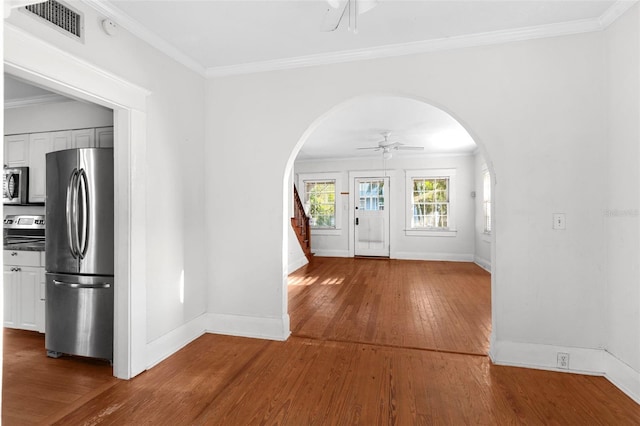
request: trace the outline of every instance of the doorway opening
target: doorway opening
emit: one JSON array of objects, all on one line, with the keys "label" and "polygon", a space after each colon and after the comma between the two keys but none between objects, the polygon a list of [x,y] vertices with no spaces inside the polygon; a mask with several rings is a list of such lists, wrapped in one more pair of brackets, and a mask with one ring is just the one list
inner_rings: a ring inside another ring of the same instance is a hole
[{"label": "doorway opening", "polygon": [[[146,319],[144,312],[136,313],[131,306],[146,306],[145,279],[145,222],[144,211],[145,189],[143,182],[146,153],[145,144],[146,120],[145,115],[148,91],[118,77],[91,67],[84,62],[72,56],[55,56],[50,49],[36,38],[28,37],[7,27],[5,31],[5,45],[4,58],[5,72],[17,78],[56,93],[106,107],[114,111],[114,211],[115,258],[114,263],[114,340],[113,373],[117,378],[129,379],[146,369]],[[21,55],[28,50],[30,55]]]},{"label": "doorway opening", "polygon": [[[337,106],[314,123],[299,143],[288,182],[301,186],[308,179],[330,179],[336,184],[333,228],[311,229],[311,246],[315,256],[308,266],[298,269],[303,262],[296,262],[294,240],[289,240],[289,311],[292,335],[395,345],[407,344],[422,348],[488,355],[492,331],[492,279],[490,275],[494,226],[486,220],[494,221],[493,203],[485,197],[484,171],[492,175],[492,165],[466,129],[452,114],[421,99],[395,96],[368,96],[354,99]],[[399,151],[375,150],[382,134],[382,141],[413,148]],[[457,320],[455,316],[466,318],[460,331],[450,326]],[[468,346],[454,337],[465,333],[473,344]],[[379,318],[400,321],[387,329]],[[479,288],[483,290],[466,303],[463,298]],[[402,336],[402,329],[417,337]],[[464,313],[462,304],[474,307]],[[411,324],[420,324],[419,329],[411,331]],[[472,329],[478,331],[476,336],[466,332]],[[447,312],[458,312],[449,318]]]}]

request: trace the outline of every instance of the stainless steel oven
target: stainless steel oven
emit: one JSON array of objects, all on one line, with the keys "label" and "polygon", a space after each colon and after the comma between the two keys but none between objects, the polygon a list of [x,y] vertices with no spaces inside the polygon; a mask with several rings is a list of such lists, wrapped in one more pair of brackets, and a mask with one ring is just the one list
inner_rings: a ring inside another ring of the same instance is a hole
[{"label": "stainless steel oven", "polygon": [[3,204],[28,204],[28,167],[15,167],[13,168],[4,168],[3,175]]}]

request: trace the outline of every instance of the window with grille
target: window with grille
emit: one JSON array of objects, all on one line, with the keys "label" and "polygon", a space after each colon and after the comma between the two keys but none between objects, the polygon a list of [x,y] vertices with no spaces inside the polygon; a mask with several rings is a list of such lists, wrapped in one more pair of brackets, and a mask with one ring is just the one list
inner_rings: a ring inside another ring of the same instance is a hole
[{"label": "window with grille", "polygon": [[491,181],[489,172],[486,169],[483,173],[483,200],[484,222],[484,233],[491,233],[492,228],[491,205]]},{"label": "window with grille", "polygon": [[314,228],[336,228],[336,184],[335,180],[304,180],[304,203],[306,211],[310,218],[310,225]]},{"label": "window with grille", "polygon": [[411,228],[448,228],[449,224],[449,177],[436,177],[434,178],[412,178],[412,212]]},{"label": "window with grille", "polygon": [[437,169],[405,170],[406,181],[405,185],[406,201],[405,215],[406,219],[405,232],[407,236],[420,236],[455,237],[457,233],[455,216],[456,206],[456,169],[452,168],[448,169]]},{"label": "window with grille", "polygon": [[385,201],[384,194],[384,180],[372,180],[368,181],[362,181],[359,185],[359,209],[366,211],[371,211],[384,210]]}]

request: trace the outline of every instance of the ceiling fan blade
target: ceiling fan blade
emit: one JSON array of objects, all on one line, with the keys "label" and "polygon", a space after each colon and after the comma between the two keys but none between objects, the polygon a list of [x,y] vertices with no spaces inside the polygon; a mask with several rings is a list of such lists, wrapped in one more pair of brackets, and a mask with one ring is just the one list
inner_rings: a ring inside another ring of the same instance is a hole
[{"label": "ceiling fan blade", "polygon": [[365,147],[355,148],[358,150],[372,150],[377,151],[383,148],[381,147],[377,146],[379,147]]},{"label": "ceiling fan blade", "polygon": [[333,0],[330,2],[328,2],[327,9],[321,25],[321,31],[326,32],[330,32],[335,31],[338,27],[344,15],[346,9],[349,2],[348,0]]},{"label": "ceiling fan blade", "polygon": [[395,150],[416,150],[416,151],[420,150],[424,150],[424,147],[420,146],[413,146],[399,145],[394,147]]}]

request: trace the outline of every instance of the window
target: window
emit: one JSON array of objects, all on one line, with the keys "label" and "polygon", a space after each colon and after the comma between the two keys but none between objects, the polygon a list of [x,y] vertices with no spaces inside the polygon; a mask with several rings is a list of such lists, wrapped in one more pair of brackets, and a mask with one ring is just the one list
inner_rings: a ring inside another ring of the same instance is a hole
[{"label": "window", "polygon": [[311,219],[309,224],[314,228],[336,228],[336,185],[335,180],[323,180],[321,181],[304,181],[304,205],[307,212]]},{"label": "window", "polygon": [[437,178],[412,178],[412,212],[411,228],[448,228],[449,196],[449,177],[439,177]]},{"label": "window", "polygon": [[455,237],[457,233],[455,226],[455,183],[456,169],[425,169],[423,170],[406,170],[406,226],[405,231],[407,236],[443,236]]},{"label": "window", "polygon": [[484,233],[491,233],[492,228],[491,205],[491,181],[489,172],[486,169],[483,173],[483,200],[484,222]]}]

